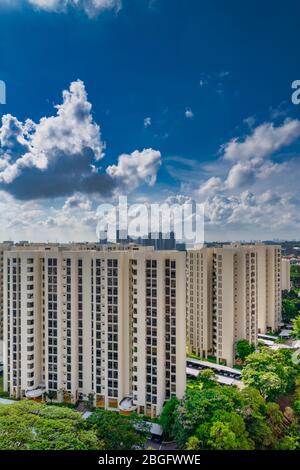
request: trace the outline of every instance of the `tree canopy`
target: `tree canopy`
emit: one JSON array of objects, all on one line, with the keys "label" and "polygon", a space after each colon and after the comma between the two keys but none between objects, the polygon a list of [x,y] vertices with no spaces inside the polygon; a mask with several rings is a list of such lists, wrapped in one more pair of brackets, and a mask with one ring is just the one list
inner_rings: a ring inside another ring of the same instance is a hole
[{"label": "tree canopy", "polygon": [[248,356],[246,360],[246,365],[242,372],[242,380],[247,385],[258,389],[263,396],[268,399],[275,399],[281,394],[289,392],[294,386],[296,377],[299,372],[298,368],[292,361],[292,354],[290,350],[286,349],[282,349],[274,351],[267,348],[262,348],[261,352],[256,352]]},{"label": "tree canopy", "polygon": [[[282,412],[278,404],[270,400],[271,393],[263,393],[265,389],[260,390],[261,383],[257,386],[246,387],[241,390],[235,387],[222,386],[205,374],[199,374],[198,379],[194,380],[195,386],[187,388],[186,394],[182,400],[172,399],[165,406],[160,421],[164,432],[164,436],[175,440],[179,448],[191,450],[206,449],[231,449],[240,450],[263,449],[295,449],[300,447],[299,437],[299,422],[293,410]],[[271,385],[272,391],[284,388],[281,382],[283,377],[289,377],[291,388],[294,381],[294,376],[290,369],[290,355],[281,353],[265,357],[267,353],[263,352],[261,358],[248,356],[246,367],[258,361],[260,366],[270,362],[271,369],[261,367],[260,374],[270,373],[275,375],[267,378],[273,381]],[[274,369],[273,362],[279,362],[278,369]],[[296,400],[294,409],[298,408],[298,401]]]},{"label": "tree canopy", "polygon": [[128,450],[138,448],[143,448],[146,441],[149,436],[149,431],[150,425],[145,421],[143,417],[135,414],[128,416],[123,416],[116,412],[97,409],[93,413],[87,420],[87,425],[96,431],[98,439],[104,443],[105,450]]},{"label": "tree canopy", "polygon": [[292,335],[293,333],[294,338],[299,339],[300,339],[300,315],[299,315],[294,319],[292,320],[293,326]]},{"label": "tree canopy", "polygon": [[243,340],[239,340],[236,344],[236,354],[239,359],[243,362],[244,362],[247,357],[248,356],[255,351],[255,346],[249,343],[246,339],[241,339]]},{"label": "tree canopy", "polygon": [[282,315],[283,319],[285,322],[289,322],[293,319],[299,314],[300,310],[300,297],[298,297],[299,289],[292,289],[289,291],[283,291],[282,298]]},{"label": "tree canopy", "polygon": [[64,407],[50,406],[29,401],[24,400],[11,405],[0,405],[0,450],[86,450],[99,449],[103,448],[103,443],[98,439],[94,430],[85,428],[85,424],[79,413],[73,410]]}]

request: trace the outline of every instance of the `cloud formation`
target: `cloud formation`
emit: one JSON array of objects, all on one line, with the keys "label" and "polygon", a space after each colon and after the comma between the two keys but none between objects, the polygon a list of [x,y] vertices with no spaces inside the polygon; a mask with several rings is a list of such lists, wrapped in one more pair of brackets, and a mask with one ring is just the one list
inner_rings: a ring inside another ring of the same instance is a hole
[{"label": "cloud formation", "polygon": [[298,120],[286,119],[282,126],[275,127],[273,123],[265,123],[255,128],[251,135],[246,137],[241,143],[237,138],[233,139],[222,147],[224,159],[231,161],[250,160],[255,158],[258,159],[266,158],[283,147],[291,144],[294,140],[300,136],[300,121]]},{"label": "cloud formation", "polygon": [[[221,156],[210,169],[211,176],[202,182],[195,192],[195,196],[200,201],[205,203],[206,224],[209,231],[224,228],[228,237],[235,233],[237,237],[244,230],[252,232],[254,226],[257,233],[269,233],[275,230],[277,234],[287,226],[291,228],[299,227],[300,221],[298,210],[299,201],[294,196],[300,177],[298,157],[291,157],[281,160],[276,159],[276,153],[298,140],[300,136],[300,121],[296,119],[286,119],[281,125],[276,127],[273,123],[265,123],[252,130],[250,134],[243,139],[234,139],[221,147]],[[285,184],[288,177],[289,185]]]},{"label": "cloud formation", "polygon": [[[297,202],[292,199],[290,195],[281,195],[269,190],[260,194],[255,194],[247,190],[238,195],[216,195],[207,199],[205,203],[205,214],[208,227],[217,227],[226,226],[229,230],[231,226],[234,234],[235,229],[237,236],[242,229],[248,229],[253,238],[264,232],[270,236],[276,230],[277,234],[281,229],[285,234],[287,225],[298,225],[300,222],[300,217],[296,210]],[[256,227],[256,232],[253,232],[253,227]],[[276,213],[281,216],[274,217]]]},{"label": "cloud formation", "polygon": [[24,124],[10,114],[2,116],[2,125],[0,129],[0,187],[20,199],[30,199],[42,197],[55,197],[70,194],[75,191],[92,192],[106,192],[112,189],[114,182],[109,180],[105,174],[100,174],[95,166],[103,157],[104,146],[101,140],[100,128],[93,120],[91,112],[91,104],[87,101],[87,96],[83,82],[79,80],[70,84],[70,89],[63,92],[63,103],[56,106],[56,116],[44,117],[37,123],[27,119]]},{"label": "cloud formation", "polygon": [[90,103],[83,82],[79,80],[70,84],[70,89],[64,91],[62,104],[56,106],[56,115],[48,117],[43,117],[37,124],[28,119],[23,123],[13,116],[9,114],[2,117],[2,124],[0,128],[0,189],[4,190],[19,199],[26,200],[42,198],[56,198],[62,196],[68,196],[78,193],[95,194],[106,196],[113,194],[119,187],[126,188],[128,193],[143,183],[153,185],[161,162],[160,152],[150,149],[145,149],[141,152],[135,151],[130,155],[120,155],[118,164],[108,167],[106,172],[99,167],[99,163],[104,156],[104,145],[101,139],[100,128],[93,120]]},{"label": "cloud formation", "polygon": [[88,17],[94,17],[100,14],[105,10],[111,10],[120,11],[122,4],[121,0],[27,0],[28,3],[37,8],[48,12],[65,13],[69,7],[77,8],[85,12]]},{"label": "cloud formation", "polygon": [[90,210],[91,208],[91,203],[90,199],[86,196],[80,193],[77,193],[67,198],[63,206],[63,210],[66,211],[70,211],[80,209],[86,210]]},{"label": "cloud formation", "polygon": [[190,109],[192,108],[186,108],[185,113],[185,117],[188,119],[192,119],[194,116],[194,114],[192,110]]},{"label": "cloud formation", "polygon": [[107,168],[106,172],[122,186],[132,190],[137,188],[141,184],[145,182],[151,186],[155,185],[157,173],[161,165],[161,154],[159,151],[151,149],[145,149],[141,152],[135,151],[129,155],[125,154],[119,156],[118,163],[119,164],[110,166]]},{"label": "cloud formation", "polygon": [[281,126],[275,127],[273,123],[265,123],[255,128],[250,135],[246,136],[243,140],[233,139],[221,147],[221,156],[218,164],[222,165],[227,164],[227,171],[226,175],[223,179],[218,176],[212,176],[201,184],[198,190],[198,194],[203,197],[218,193],[222,193],[227,191],[232,192],[243,189],[248,188],[259,180],[265,180],[271,176],[282,171],[286,167],[285,163],[276,163],[272,158],[273,154],[297,140],[300,136],[300,121],[296,119],[286,119]]},{"label": "cloud formation", "polygon": [[146,128],[151,126],[152,122],[151,117],[145,117],[144,120],[144,127]]}]

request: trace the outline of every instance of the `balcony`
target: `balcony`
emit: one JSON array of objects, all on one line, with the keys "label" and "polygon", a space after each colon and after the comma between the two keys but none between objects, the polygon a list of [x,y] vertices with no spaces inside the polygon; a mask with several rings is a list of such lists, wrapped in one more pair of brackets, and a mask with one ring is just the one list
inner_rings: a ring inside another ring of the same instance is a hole
[{"label": "balcony", "polygon": [[25,393],[26,398],[33,399],[37,399],[43,396],[44,392],[44,389],[40,388],[35,388],[37,389],[30,390],[26,390]]},{"label": "balcony", "polygon": [[129,415],[133,412],[136,411],[137,406],[133,403],[133,399],[130,397],[124,397],[119,404],[120,415],[121,414],[125,415]]}]

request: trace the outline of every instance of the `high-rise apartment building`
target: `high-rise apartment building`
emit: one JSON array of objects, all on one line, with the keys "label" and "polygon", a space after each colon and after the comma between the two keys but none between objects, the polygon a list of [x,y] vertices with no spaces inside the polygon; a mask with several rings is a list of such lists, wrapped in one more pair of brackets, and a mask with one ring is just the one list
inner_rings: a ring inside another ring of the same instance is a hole
[{"label": "high-rise apartment building", "polygon": [[282,258],[281,263],[281,289],[290,291],[291,287],[290,270],[290,262],[288,258]]},{"label": "high-rise apartment building", "polygon": [[65,399],[72,400],[93,398],[95,404],[108,409],[133,410],[153,416],[160,414],[164,402],[173,395],[181,397],[185,389],[185,330],[188,350],[202,357],[213,356],[219,361],[230,365],[234,364],[236,342],[243,338],[256,345],[257,334],[278,329],[281,317],[281,289],[290,282],[282,279],[287,263],[281,261],[281,248],[276,245],[245,245],[235,244],[209,248],[204,246],[183,252],[172,251],[156,251],[151,247],[94,244],[88,243],[60,245],[54,244],[29,244],[24,242],[17,245],[7,243],[0,249],[2,310],[4,317],[4,386],[12,395],[33,397],[48,393],[60,400]]},{"label": "high-rise apartment building", "polygon": [[187,256],[187,341],[190,351],[202,356],[213,355],[220,362],[225,362],[229,365],[233,364],[235,343],[240,339],[246,339],[251,343],[256,344],[257,336],[257,282],[256,278],[257,256],[255,249],[250,246],[228,245],[221,248],[204,248],[189,250]]},{"label": "high-rise apartment building", "polygon": [[255,249],[250,246],[237,246],[233,245],[214,249],[213,258],[213,285],[212,308],[213,332],[213,347],[212,352],[218,361],[225,361],[228,365],[232,365],[235,354],[235,345],[238,340],[242,339],[246,339],[252,344],[256,344],[257,338],[257,280],[256,276],[257,256]]},{"label": "high-rise apartment building", "polygon": [[4,312],[3,307],[4,309],[3,301],[3,297],[4,293],[3,290],[3,286],[4,258],[4,252],[10,249],[13,244],[14,243],[8,242],[4,242],[0,244],[0,342],[4,341],[3,340],[3,324]]},{"label": "high-rise apartment building", "polygon": [[187,315],[186,319],[187,337],[187,346],[189,351],[201,357],[207,357],[208,352],[212,350],[212,281],[212,262],[213,250],[202,246],[201,248],[188,250],[186,256],[186,276],[187,280],[186,293],[186,307]]},{"label": "high-rise apartment building", "polygon": [[269,331],[276,331],[279,327],[281,320],[281,311],[282,307],[281,302],[282,298],[281,285],[281,247],[278,245],[254,245],[258,255],[258,265],[257,280],[259,288],[258,291],[258,332],[264,334]]},{"label": "high-rise apartment building", "polygon": [[184,395],[185,384],[185,254],[174,251],[157,252],[147,249],[107,250],[66,249],[53,246],[51,249],[16,249],[5,252],[3,262],[4,274],[4,387],[12,395],[19,397],[36,397],[49,392],[59,400],[65,399],[74,401],[92,396],[95,404],[108,409],[119,409],[126,413],[133,410],[152,416],[159,415],[166,399],[174,395],[180,397]]},{"label": "high-rise apartment building", "polygon": [[[30,243],[26,241],[15,243],[12,241],[6,241],[0,244],[0,343],[3,339],[3,319],[4,315],[3,308],[3,297],[4,293],[3,288],[3,270],[4,252],[17,249],[18,250],[28,250],[30,249],[37,250],[37,249],[46,251],[59,246],[66,250],[80,250],[113,251],[117,250],[118,251],[131,250],[133,251],[141,249],[139,245],[132,243],[127,245],[123,244],[114,244],[102,245],[99,243],[84,242],[60,244],[56,243]],[[149,249],[153,249],[153,247],[147,247]],[[144,247],[145,250],[148,249]]]},{"label": "high-rise apartment building", "polygon": [[279,246],[233,244],[215,248],[204,247],[188,250],[187,257],[187,345],[190,352],[205,357],[212,354],[219,362],[223,362],[230,366],[234,363],[236,342],[243,338],[255,345],[257,341],[257,333],[278,329],[281,313],[280,267],[281,251]]}]

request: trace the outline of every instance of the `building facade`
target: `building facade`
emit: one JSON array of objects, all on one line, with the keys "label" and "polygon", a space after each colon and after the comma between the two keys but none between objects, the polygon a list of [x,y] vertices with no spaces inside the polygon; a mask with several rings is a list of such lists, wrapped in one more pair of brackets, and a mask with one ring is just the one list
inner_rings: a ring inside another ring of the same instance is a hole
[{"label": "building facade", "polygon": [[232,366],[235,358],[235,345],[241,339],[245,339],[256,346],[258,333],[263,333],[277,329],[281,318],[281,293],[280,282],[281,270],[280,266],[281,252],[280,247],[264,245],[247,245],[234,244],[213,248],[204,247],[187,251],[187,346],[189,352],[203,357],[214,356],[217,361]]},{"label": "building facade", "polygon": [[212,350],[212,283],[212,262],[213,250],[203,247],[197,249],[191,249],[187,251],[186,260],[186,276],[187,280],[186,293],[186,313],[187,347],[190,352],[202,357],[207,357],[208,353]]},{"label": "building facade", "polygon": [[11,250],[4,253],[4,387],[12,395],[19,397],[36,397],[47,393],[58,400],[75,401],[79,399],[92,399],[96,405],[108,409],[119,409],[126,413],[133,410],[155,417],[161,412],[164,402],[173,395],[182,397],[185,389],[185,254],[174,251],[157,252],[145,249],[102,250],[68,249],[54,247],[49,250],[41,249]]},{"label": "building facade", "polygon": [[166,400],[173,396],[182,397],[185,390],[185,365],[186,345],[189,352],[201,357],[214,356],[218,362],[234,365],[236,342],[243,338],[256,345],[257,334],[277,330],[281,319],[281,289],[288,283],[287,274],[283,274],[287,264],[281,261],[281,250],[279,245],[245,245],[235,244],[209,248],[202,246],[183,252],[171,251],[156,251],[151,247],[87,244],[52,245],[44,244],[23,244],[7,244],[1,249],[2,301],[4,351],[4,388],[12,395],[18,397],[38,397],[47,393],[58,400],[69,400],[91,399],[97,406],[128,412],[134,410],[153,417],[159,415]]},{"label": "building facade", "polygon": [[0,342],[3,341],[4,316],[4,292],[3,288],[4,286],[3,282],[4,264],[4,252],[10,250],[13,243],[9,242],[4,242],[0,244]]},{"label": "building facade", "polygon": [[282,258],[281,263],[281,289],[284,290],[290,291],[291,287],[290,270],[290,262],[288,258]]},{"label": "building facade", "polygon": [[258,333],[264,334],[268,332],[276,331],[279,327],[281,320],[282,302],[281,279],[281,247],[278,245],[255,245],[258,256],[258,272],[257,277],[259,289],[258,292]]}]

